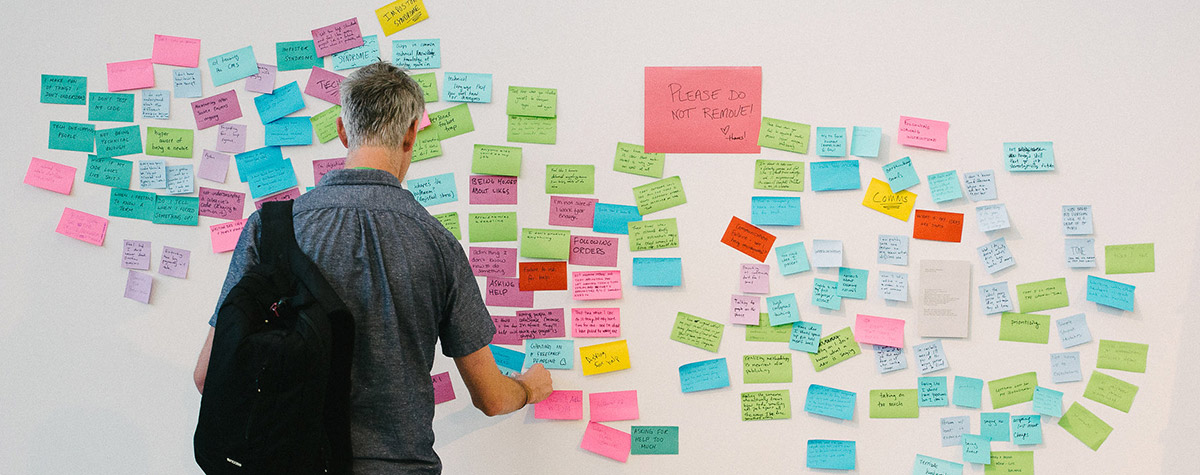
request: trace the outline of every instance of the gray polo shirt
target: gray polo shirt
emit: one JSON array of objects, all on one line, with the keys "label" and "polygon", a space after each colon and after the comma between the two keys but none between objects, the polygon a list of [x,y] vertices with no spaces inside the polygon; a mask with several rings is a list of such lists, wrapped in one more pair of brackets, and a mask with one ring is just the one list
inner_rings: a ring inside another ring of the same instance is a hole
[{"label": "gray polo shirt", "polygon": [[[316,264],[355,317],[356,335],[352,373],[352,437],[356,473],[439,473],[442,466],[433,449],[432,421],[434,410],[431,376],[435,344],[440,338],[443,355],[450,357],[465,356],[488,345],[495,331],[467,259],[459,242],[387,172],[371,169],[330,170],[317,187],[295,200],[293,216],[299,246]],[[256,212],[248,219],[234,252],[217,307],[248,268],[258,262],[257,244],[261,236],[260,214]],[[208,323],[215,326],[216,312]]]}]

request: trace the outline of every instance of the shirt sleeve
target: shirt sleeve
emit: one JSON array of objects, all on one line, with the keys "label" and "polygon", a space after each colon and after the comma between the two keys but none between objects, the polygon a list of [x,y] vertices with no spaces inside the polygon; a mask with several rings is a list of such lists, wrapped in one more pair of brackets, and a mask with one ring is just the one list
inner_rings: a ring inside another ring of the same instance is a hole
[{"label": "shirt sleeve", "polygon": [[491,342],[496,331],[495,326],[484,303],[474,275],[462,247],[455,241],[450,241],[452,245],[444,246],[447,250],[444,255],[448,286],[447,304],[438,329],[443,355],[453,358],[468,355],[482,348]]},{"label": "shirt sleeve", "polygon": [[259,258],[257,250],[257,244],[260,238],[261,218],[256,210],[246,222],[235,248],[232,252],[232,256],[226,278],[223,285],[214,311],[209,321],[210,326],[215,327],[220,308],[231,289],[239,282],[247,270],[259,262]]}]

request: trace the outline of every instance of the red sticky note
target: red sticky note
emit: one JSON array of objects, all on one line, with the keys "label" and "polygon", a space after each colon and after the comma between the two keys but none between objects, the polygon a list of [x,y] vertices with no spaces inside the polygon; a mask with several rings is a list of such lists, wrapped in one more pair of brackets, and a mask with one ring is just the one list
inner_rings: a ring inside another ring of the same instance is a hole
[{"label": "red sticky note", "polygon": [[514,248],[480,247],[471,246],[468,252],[469,262],[474,275],[492,277],[515,277],[517,273],[518,251]]},{"label": "red sticky note", "polygon": [[108,219],[69,208],[65,208],[56,229],[57,233],[95,245],[102,246],[105,238],[108,223]]},{"label": "red sticky note", "polygon": [[618,299],[622,298],[621,278],[619,270],[606,270],[602,271],[584,271],[572,273],[572,299],[577,300],[605,300]]},{"label": "red sticky note", "polygon": [[237,220],[242,219],[244,212],[244,206],[245,194],[228,190],[199,187],[199,215],[204,216],[230,220]]},{"label": "red sticky note", "polygon": [[862,344],[872,344],[900,348],[904,348],[904,328],[905,320],[858,314],[853,332],[855,341]]},{"label": "red sticky note", "polygon": [[721,242],[763,263],[771,249],[776,238],[777,237],[734,216],[731,220],[722,238]]},{"label": "red sticky note", "polygon": [[155,81],[153,67],[150,59],[145,59],[121,62],[106,63],[108,86],[108,91],[113,92],[154,87]]},{"label": "red sticky note", "polygon": [[761,120],[762,67],[646,67],[645,72],[644,150],[648,153],[759,153],[758,139]]},{"label": "red sticky note", "polygon": [[558,290],[568,290],[566,261],[555,261],[551,262],[527,262],[519,264],[520,290],[525,291]]},{"label": "red sticky note", "polygon": [[343,158],[337,158],[314,160],[313,162],[314,184],[319,184],[322,177],[331,170],[344,169],[346,158],[342,157]]},{"label": "red sticky note", "polygon": [[304,90],[305,94],[321,99],[334,104],[341,105],[339,88],[341,83],[345,77],[318,67],[313,67],[311,71],[310,76]]},{"label": "red sticky note", "polygon": [[963,213],[958,213],[934,211],[917,209],[915,213],[913,233],[913,239],[919,239],[952,242],[961,242],[961,237],[963,222]]},{"label": "red sticky note", "polygon": [[242,117],[242,111],[235,90],[230,90],[223,93],[191,102],[197,130],[201,130]]},{"label": "red sticky note", "polygon": [[324,27],[311,30],[317,56],[321,57],[364,45],[364,40],[356,17]]},{"label": "red sticky note", "polygon": [[639,416],[636,390],[594,393],[589,395],[589,420],[599,422],[609,421],[636,420]]},{"label": "red sticky note", "polygon": [[571,313],[572,317],[572,337],[579,338],[593,337],[598,338],[620,338],[620,308],[573,308]]},{"label": "red sticky note", "polygon": [[897,135],[898,143],[902,145],[934,150],[945,151],[947,147],[948,123],[940,121],[901,116]]},{"label": "red sticky note", "polygon": [[242,231],[246,223],[247,219],[242,219],[223,223],[210,226],[210,234],[213,252],[218,253],[227,252],[231,251],[235,248]]},{"label": "red sticky note", "polygon": [[517,311],[516,316],[518,320],[518,330],[522,340],[527,339],[548,338],[565,337],[564,309],[560,308],[540,309]]},{"label": "red sticky note", "polygon": [[519,331],[519,319],[515,316],[505,316],[491,315],[491,318],[496,328],[496,332],[493,337],[492,344],[511,345],[520,345],[523,341]]},{"label": "red sticky note", "polygon": [[284,201],[293,200],[299,197],[301,194],[298,188],[291,188],[291,189],[263,198],[254,202],[256,209],[260,209],[264,203],[278,201]]},{"label": "red sticky note", "polygon": [[572,235],[570,251],[568,263],[574,265],[613,267],[617,265],[619,239],[605,237]]},{"label": "red sticky note", "polygon": [[33,157],[28,168],[24,179],[24,183],[40,188],[62,194],[70,194],[72,190],[76,168]]},{"label": "red sticky note", "polygon": [[435,405],[455,399],[454,391],[449,372],[444,372],[431,376],[434,392],[434,399]]},{"label": "red sticky note", "polygon": [[160,35],[155,34],[154,38],[151,63],[194,68],[198,67],[200,48],[200,39]]},{"label": "red sticky note", "polygon": [[632,443],[630,434],[604,425],[597,422],[589,422],[584,434],[580,447],[591,452],[622,462],[626,462],[630,452]]},{"label": "red sticky note", "polygon": [[470,187],[469,204],[517,204],[517,177],[484,175],[471,175],[469,182]]},{"label": "red sticky note", "polygon": [[599,199],[556,196],[550,196],[549,225],[560,226],[593,228],[595,205]]},{"label": "red sticky note", "polygon": [[542,401],[534,405],[534,418],[539,419],[562,420],[582,420],[582,408],[583,390],[554,390],[549,396]]},{"label": "red sticky note", "polygon": [[493,277],[488,277],[486,284],[485,304],[489,306],[499,306],[528,308],[533,306],[534,296],[534,292],[530,291],[521,291],[519,288],[519,279],[515,278]]}]

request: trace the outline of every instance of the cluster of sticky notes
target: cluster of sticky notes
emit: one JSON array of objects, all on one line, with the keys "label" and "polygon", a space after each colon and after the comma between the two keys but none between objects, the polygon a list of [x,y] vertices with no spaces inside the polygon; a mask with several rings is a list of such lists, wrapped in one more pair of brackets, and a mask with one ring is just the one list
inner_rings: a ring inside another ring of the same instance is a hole
[{"label": "cluster of sticky notes", "polygon": [[[555,144],[557,137],[557,89],[545,88],[509,86],[506,111],[508,116],[507,129],[507,141],[514,142],[545,144]],[[450,78],[451,73],[447,73],[446,91],[451,87]]]}]

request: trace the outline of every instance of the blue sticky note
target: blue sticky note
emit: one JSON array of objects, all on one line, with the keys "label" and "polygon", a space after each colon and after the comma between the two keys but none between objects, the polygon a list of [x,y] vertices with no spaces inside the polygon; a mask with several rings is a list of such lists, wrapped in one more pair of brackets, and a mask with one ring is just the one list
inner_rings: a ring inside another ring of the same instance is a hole
[{"label": "blue sticky note", "polygon": [[998,195],[995,182],[994,170],[983,170],[981,171],[965,173],[963,179],[964,184],[968,196],[972,201],[995,200]]},{"label": "blue sticky note", "polygon": [[440,46],[440,39],[419,39],[415,40],[393,40],[393,54],[392,63],[406,69],[436,69],[441,68]]},{"label": "blue sticky note", "polygon": [[1087,279],[1087,295],[1086,300],[1110,307],[1130,311],[1134,311],[1134,296],[1135,286],[1089,275]]},{"label": "blue sticky note", "polygon": [[962,450],[963,460],[966,462],[984,464],[990,464],[990,439],[981,435],[967,434],[962,434]]},{"label": "blue sticky note", "polygon": [[297,180],[291,159],[281,161],[258,168],[248,176],[249,188],[254,199],[270,195],[298,186]]},{"label": "blue sticky note", "polygon": [[1095,250],[1095,239],[1091,238],[1067,238],[1065,241],[1064,251],[1067,265],[1071,268],[1092,268],[1096,267],[1097,262]]},{"label": "blue sticky note", "polygon": [[913,349],[916,356],[918,367],[919,374],[926,374],[942,370],[949,367],[948,363],[941,340],[940,339],[913,346]]},{"label": "blue sticky note", "polygon": [[957,199],[962,197],[962,191],[956,170],[952,170],[946,172],[928,175],[927,179],[931,197],[935,203],[940,203]]},{"label": "blue sticky note", "polygon": [[918,454],[915,461],[912,475],[963,475],[963,465],[958,463]]},{"label": "blue sticky note", "polygon": [[294,81],[276,89],[272,94],[265,94],[254,97],[254,103],[264,125],[277,120],[287,115],[300,110],[305,107],[301,91],[297,82]]},{"label": "blue sticky note", "polygon": [[850,154],[854,156],[872,158],[877,157],[881,143],[882,129],[878,127],[866,127],[854,126],[852,130],[852,136]]},{"label": "blue sticky note", "polygon": [[209,58],[207,62],[214,87],[220,86],[230,82],[248,77],[258,73],[257,62],[251,46],[242,48]]},{"label": "blue sticky note", "polygon": [[817,353],[821,337],[822,325],[816,323],[801,321],[793,322],[791,335],[789,341],[789,349],[811,353]]},{"label": "blue sticky note", "polygon": [[828,440],[810,439],[807,443],[807,449],[806,464],[808,468],[843,470],[854,470],[856,466],[856,442],[843,440]]},{"label": "blue sticky note", "polygon": [[818,156],[823,157],[842,157],[846,155],[846,132],[845,128],[839,127],[817,127],[815,135],[815,149]]},{"label": "blue sticky note", "polygon": [[686,364],[679,367],[679,373],[682,393],[684,393],[721,388],[730,386],[729,376],[726,357]]},{"label": "blue sticky note", "polygon": [[890,163],[883,165],[883,171],[893,194],[919,184],[919,178],[912,164],[910,157],[904,157]]},{"label": "blue sticky note", "polygon": [[194,172],[193,165],[178,165],[174,166],[165,166],[166,188],[167,192],[172,195],[189,194],[194,191]]},{"label": "blue sticky note", "polygon": [[985,315],[990,315],[998,313],[1012,311],[1013,307],[1008,288],[1007,282],[1000,282],[992,284],[979,286],[979,293]]},{"label": "blue sticky note", "polygon": [[141,91],[142,103],[142,119],[153,119],[166,120],[170,118],[170,91],[162,90],[145,89]]},{"label": "blue sticky note", "polygon": [[1049,171],[1054,169],[1054,156],[1052,142],[1046,141],[1039,142],[1007,142],[1003,144],[1006,169],[1011,172],[1026,172]]},{"label": "blue sticky note", "polygon": [[417,201],[425,207],[457,201],[457,194],[453,172],[427,177],[407,180],[407,187]]},{"label": "blue sticky note", "polygon": [[953,402],[956,406],[972,408],[980,408],[982,398],[983,382],[981,379],[959,376],[955,376],[954,380],[953,397]]},{"label": "blue sticky note", "polygon": [[857,190],[861,188],[861,183],[858,160],[839,160],[835,161],[810,162],[810,173],[812,181],[813,191]]},{"label": "blue sticky note", "polygon": [[153,220],[155,212],[157,194],[150,192],[131,190],[120,188],[110,188],[109,216],[136,219],[149,221]]},{"label": "blue sticky note", "polygon": [[964,415],[962,416],[944,417],[940,419],[941,446],[946,447],[957,445],[961,445],[961,436],[965,434],[971,433],[971,417]]},{"label": "blue sticky note", "polygon": [[507,372],[507,374],[518,374],[524,366],[525,354],[519,351],[506,348],[495,345],[488,344],[497,365],[501,368],[502,372]]},{"label": "blue sticky note", "polygon": [[1086,321],[1086,315],[1082,313],[1056,320],[1056,325],[1060,339],[1064,348],[1069,348],[1092,341],[1091,333]]},{"label": "blue sticky note", "polygon": [[900,235],[890,235],[882,234],[878,236],[877,253],[877,263],[904,266],[908,266],[909,250],[909,240],[908,236]]},{"label": "blue sticky note", "polygon": [[87,100],[87,77],[83,76],[49,75],[41,74],[41,86],[40,103],[52,104],[85,105]]},{"label": "blue sticky note", "polygon": [[797,322],[800,318],[797,301],[794,292],[782,295],[767,297],[765,302],[768,312],[770,325],[775,326]]},{"label": "blue sticky note", "polygon": [[96,155],[104,157],[114,157],[142,153],[142,143],[140,131],[140,127],[136,125],[99,130],[95,131]]},{"label": "blue sticky note", "polygon": [[1034,412],[1054,417],[1063,417],[1062,404],[1064,393],[1059,391],[1039,386],[1035,387],[1033,402],[1033,408]]},{"label": "blue sticky note", "polygon": [[1069,382],[1076,382],[1082,380],[1082,372],[1080,362],[1080,352],[1072,352],[1054,353],[1050,355],[1052,381],[1057,384]]},{"label": "blue sticky note", "polygon": [[202,97],[202,90],[200,77],[201,73],[199,68],[180,68],[173,70],[174,95],[178,98],[197,98]]},{"label": "blue sticky note", "polygon": [[185,225],[198,226],[199,199],[195,197],[173,196],[160,196],[155,198],[155,210],[152,222],[156,224]]},{"label": "blue sticky note", "polygon": [[1015,260],[1008,247],[1004,236],[976,248],[977,252],[983,264],[985,269],[989,274],[993,274],[1007,268],[1011,267],[1015,264]]},{"label": "blue sticky note", "polygon": [[525,339],[524,342],[526,358],[522,370],[529,368],[534,364],[541,363],[546,369],[572,369],[574,360],[573,354],[574,350],[573,340],[531,339]]},{"label": "blue sticky note", "polygon": [[880,271],[879,274],[878,286],[879,294],[885,300],[905,302],[908,301],[908,274],[904,273],[884,271]]},{"label": "blue sticky note", "polygon": [[96,155],[89,155],[87,161],[84,177],[84,182],[119,188],[129,188],[132,174],[133,162],[114,158],[100,157]]},{"label": "blue sticky note", "polygon": [[770,225],[787,226],[801,226],[801,204],[800,197],[778,197],[756,196],[751,198],[751,223],[758,226]]},{"label": "blue sticky note", "polygon": [[134,94],[122,93],[110,93],[95,92],[89,93],[88,106],[88,121],[134,122]]},{"label": "blue sticky note", "polygon": [[144,189],[166,189],[166,161],[161,160],[143,160],[138,162],[139,186]]},{"label": "blue sticky note", "polygon": [[259,169],[275,165],[284,160],[280,147],[267,146],[261,148],[237,154],[235,154],[235,163],[239,176],[240,182],[247,182],[251,174]]},{"label": "blue sticky note", "polygon": [[875,354],[875,360],[877,371],[881,374],[885,374],[907,368],[907,361],[904,355],[903,348],[883,346],[879,345],[871,345]]},{"label": "blue sticky note", "polygon": [[1009,426],[1010,413],[1004,412],[998,412],[994,413],[980,413],[980,435],[987,438],[992,441],[1001,441],[1005,442],[1009,441],[1010,435],[1010,424]]},{"label": "blue sticky note", "polygon": [[1020,415],[1011,417],[1012,429],[1012,440],[1015,445],[1034,445],[1042,443],[1043,439],[1042,434],[1041,419],[1041,415]]},{"label": "blue sticky note", "polygon": [[314,67],[324,67],[324,57],[317,57],[315,45],[313,40],[303,40],[299,41],[276,42],[276,51],[277,71],[302,70],[308,70]]},{"label": "blue sticky note", "polygon": [[804,242],[798,242],[792,244],[776,247],[775,250],[779,267],[781,274],[786,276],[810,270],[811,268]]},{"label": "blue sticky note", "polygon": [[837,295],[844,298],[865,299],[868,282],[868,277],[869,271],[864,269],[857,269],[845,267],[840,267],[839,271],[837,291]]},{"label": "blue sticky note", "polygon": [[313,129],[310,117],[283,117],[265,125],[265,145],[270,146],[311,145],[313,138]]},{"label": "blue sticky note", "polygon": [[811,303],[819,307],[831,310],[840,310],[841,297],[838,294],[838,282],[816,278],[814,279]]},{"label": "blue sticky note", "polygon": [[949,391],[946,377],[942,376],[936,377],[918,377],[918,407],[940,407],[949,405]]},{"label": "blue sticky note", "polygon": [[674,287],[682,285],[682,258],[633,258],[632,269],[632,282],[634,286],[667,287]]},{"label": "blue sticky note", "polygon": [[593,232],[616,234],[628,234],[628,222],[635,221],[641,221],[642,217],[639,212],[637,206],[611,204],[599,202],[595,204],[593,224]]},{"label": "blue sticky note", "polygon": [[95,126],[92,124],[65,122],[51,121],[49,127],[49,141],[48,148],[58,150],[75,151],[91,153],[94,151],[95,133]]},{"label": "blue sticky note", "polygon": [[490,103],[492,94],[492,74],[480,73],[467,73],[445,72],[442,93],[442,99],[449,102],[461,102]]},{"label": "blue sticky note", "polygon": [[332,68],[335,70],[342,70],[361,67],[377,62],[381,60],[378,39],[377,35],[362,36],[363,41],[363,45],[332,54]]},{"label": "blue sticky note", "polygon": [[856,401],[856,393],[830,387],[814,384],[810,384],[808,388],[804,410],[810,413],[846,420],[852,420]]}]

